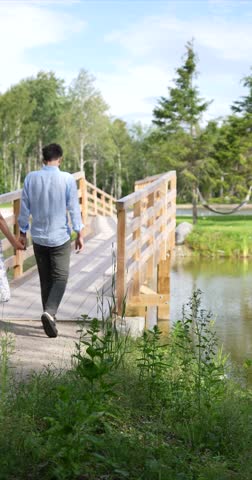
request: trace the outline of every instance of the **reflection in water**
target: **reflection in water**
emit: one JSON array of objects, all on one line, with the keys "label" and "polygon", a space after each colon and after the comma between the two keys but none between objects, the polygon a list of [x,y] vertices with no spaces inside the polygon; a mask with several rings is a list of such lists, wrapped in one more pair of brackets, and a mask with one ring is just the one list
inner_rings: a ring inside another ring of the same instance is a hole
[{"label": "reflection in water", "polygon": [[199,288],[203,292],[202,301],[202,307],[212,312],[216,321],[216,331],[221,343],[223,343],[225,352],[230,353],[232,360],[240,363],[245,359],[252,358],[252,261],[246,260],[242,261],[222,259],[200,259],[188,257],[174,259],[171,276],[171,322],[181,318],[182,305],[187,302],[192,293],[195,288]]}]

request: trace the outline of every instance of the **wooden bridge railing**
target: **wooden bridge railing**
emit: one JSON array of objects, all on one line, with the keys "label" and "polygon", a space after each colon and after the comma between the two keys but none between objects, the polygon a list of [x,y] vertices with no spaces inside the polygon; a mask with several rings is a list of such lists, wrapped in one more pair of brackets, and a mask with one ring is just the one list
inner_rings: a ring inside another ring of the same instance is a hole
[{"label": "wooden bridge railing", "polygon": [[[168,301],[168,291],[166,296],[162,283],[167,284],[166,279],[162,279],[162,275],[168,275],[166,268],[162,274],[162,262],[166,261],[168,252],[172,251],[175,243],[176,209],[176,171],[169,172],[142,180],[135,184],[135,192],[117,201],[118,224],[117,229],[117,290],[118,314],[122,314],[126,297],[127,297],[127,308],[141,306],[159,305]],[[155,268],[158,272],[157,289],[156,293],[147,288],[142,294],[142,286],[147,284],[153,277]]]},{"label": "wooden bridge railing", "polygon": [[[83,221],[85,224],[88,216],[99,215],[109,216],[116,215],[116,199],[110,195],[88,182],[85,178],[83,172],[78,172],[73,174],[74,177],[77,183],[79,199]],[[13,268],[14,272],[14,278],[20,277],[23,273],[24,261],[33,256],[33,248],[31,244],[25,252],[17,251],[13,251],[12,247],[7,239],[3,239],[2,242],[3,251],[7,252],[7,257],[5,261],[6,268]],[[9,227],[13,228],[13,232],[17,237],[19,234],[18,217],[20,209],[20,205],[22,190],[15,191],[0,195],[0,205],[2,205],[11,203],[12,211],[5,219]],[[30,233],[27,238],[30,239]]]}]

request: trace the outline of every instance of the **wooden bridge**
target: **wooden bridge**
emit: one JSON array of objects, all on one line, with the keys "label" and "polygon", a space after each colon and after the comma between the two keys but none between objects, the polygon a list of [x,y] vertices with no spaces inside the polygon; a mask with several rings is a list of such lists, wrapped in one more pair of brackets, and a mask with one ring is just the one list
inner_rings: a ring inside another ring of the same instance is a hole
[{"label": "wooden bridge", "polygon": [[[83,173],[75,173],[74,177],[78,186],[78,192],[83,221],[85,225],[85,247],[83,252],[77,254],[73,251],[71,256],[70,275],[67,289],[58,313],[59,320],[78,320],[84,315],[101,317],[108,314],[109,304],[113,303],[119,315],[136,316],[146,316],[149,309],[158,309],[158,318],[168,318],[169,310],[169,293],[170,259],[175,240],[176,194],[176,172],[172,171],[136,182],[134,193],[118,200],[86,181]],[[30,245],[25,252],[13,251],[7,239],[3,239],[2,244],[6,259],[5,263],[11,277],[12,300],[3,306],[2,319],[7,320],[39,320],[41,315],[40,286],[30,238]],[[0,195],[0,204],[12,204],[11,214],[6,217],[7,224],[12,227],[15,235],[19,235],[18,218],[22,190]],[[117,285],[115,291],[113,285]]]}]

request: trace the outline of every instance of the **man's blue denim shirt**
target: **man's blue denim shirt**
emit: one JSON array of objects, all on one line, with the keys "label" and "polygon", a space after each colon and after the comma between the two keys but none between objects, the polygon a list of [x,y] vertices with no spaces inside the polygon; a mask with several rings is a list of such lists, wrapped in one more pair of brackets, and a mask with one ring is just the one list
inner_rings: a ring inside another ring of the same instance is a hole
[{"label": "man's blue denim shirt", "polygon": [[35,171],[28,174],[25,180],[22,195],[21,207],[18,221],[21,232],[27,232],[29,229],[29,222],[30,214],[32,218],[31,234],[34,243],[45,246],[53,247],[62,245],[70,239],[71,231],[68,220],[68,212],[70,215],[72,225],[74,232],[80,232],[83,227],[78,196],[76,183],[72,175],[66,172],[62,172],[57,166],[45,166],[39,171]]}]

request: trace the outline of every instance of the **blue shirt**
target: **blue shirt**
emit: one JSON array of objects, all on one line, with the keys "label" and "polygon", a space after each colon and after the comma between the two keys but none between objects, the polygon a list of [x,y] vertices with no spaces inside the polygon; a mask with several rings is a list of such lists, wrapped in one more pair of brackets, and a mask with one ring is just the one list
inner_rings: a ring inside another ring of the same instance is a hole
[{"label": "blue shirt", "polygon": [[44,166],[41,170],[32,172],[25,178],[22,196],[20,214],[18,219],[19,227],[22,232],[27,232],[29,228],[29,217],[32,216],[32,220],[31,233],[34,243],[45,246],[53,247],[62,245],[70,239],[71,231],[68,221],[68,217],[67,212],[69,212],[74,232],[80,232],[83,227],[78,197],[76,183],[72,175],[66,172],[61,172],[57,166]]}]

